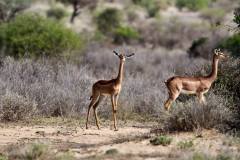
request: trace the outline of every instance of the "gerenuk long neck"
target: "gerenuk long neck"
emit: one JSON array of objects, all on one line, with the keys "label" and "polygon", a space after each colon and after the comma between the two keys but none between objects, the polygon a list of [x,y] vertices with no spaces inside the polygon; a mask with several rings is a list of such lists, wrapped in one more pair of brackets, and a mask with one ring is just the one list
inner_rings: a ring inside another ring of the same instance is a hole
[{"label": "gerenuk long neck", "polygon": [[212,70],[209,76],[207,77],[212,81],[214,81],[217,77],[218,67],[218,63],[219,59],[214,56],[212,64]]},{"label": "gerenuk long neck", "polygon": [[122,60],[120,60],[119,70],[118,74],[117,79],[116,79],[118,84],[121,84],[122,83],[123,75],[123,71],[124,61]]}]

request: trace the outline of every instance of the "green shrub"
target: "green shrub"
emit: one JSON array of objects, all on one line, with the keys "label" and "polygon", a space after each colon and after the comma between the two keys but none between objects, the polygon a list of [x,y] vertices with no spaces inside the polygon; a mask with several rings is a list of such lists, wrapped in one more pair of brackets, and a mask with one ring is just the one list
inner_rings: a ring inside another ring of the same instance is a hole
[{"label": "green shrub", "polygon": [[114,44],[115,43],[121,43],[125,42],[129,43],[132,40],[140,38],[138,33],[134,28],[127,26],[123,26],[121,25],[121,21],[122,19],[120,15],[120,11],[116,9],[112,8],[107,8],[99,14],[98,15],[96,18],[97,25],[100,32],[96,32],[95,38],[100,39],[98,38],[103,39],[102,34],[108,37],[113,37]]},{"label": "green shrub", "polygon": [[139,4],[138,5],[142,3],[142,0],[133,0],[131,1],[135,4]]},{"label": "green shrub", "polygon": [[185,7],[191,10],[195,11],[200,9],[207,8],[210,2],[210,0],[176,0],[176,4],[179,9],[180,7],[180,9]]},{"label": "green shrub", "polygon": [[155,17],[157,14],[160,8],[159,1],[157,0],[133,0],[134,3],[143,7],[147,10],[149,17]]},{"label": "green shrub", "polygon": [[151,0],[146,0],[148,1],[145,0],[145,7],[148,13],[149,17],[155,17],[159,11],[160,7],[157,3],[157,1]]},{"label": "green shrub", "polygon": [[170,145],[171,141],[172,143],[172,138],[165,136],[158,136],[150,140],[150,143],[154,145],[161,145],[165,146]]},{"label": "green shrub", "polygon": [[194,153],[193,156],[188,160],[228,160],[239,159],[236,157],[235,159],[235,156],[231,156],[225,154],[227,153],[223,154],[219,154],[215,157],[211,156],[212,155],[201,153]]},{"label": "green shrub", "polygon": [[166,9],[170,6],[174,5],[175,1],[174,3],[175,0],[158,0],[159,5],[160,9]]},{"label": "green shrub", "polygon": [[105,154],[110,155],[114,155],[118,153],[118,150],[116,149],[110,149],[106,151]]},{"label": "green shrub", "polygon": [[135,29],[128,26],[123,27],[122,25],[121,27],[119,27],[115,30],[114,35],[114,42],[117,43],[121,43],[125,42],[129,43],[130,41],[135,39],[135,40],[139,38],[139,34]]},{"label": "green shrub", "polygon": [[208,40],[209,39],[205,37],[201,37],[198,39],[193,41],[191,46],[188,51],[189,56],[192,57],[199,57],[201,54],[201,50],[199,50],[199,47],[202,47]]},{"label": "green shrub", "polygon": [[69,151],[67,152],[58,154],[55,159],[58,160],[76,160],[75,156],[74,158],[74,153]]},{"label": "green shrub", "polygon": [[217,154],[216,160],[232,160],[233,158],[229,155],[223,154],[219,154],[218,156]]},{"label": "green shrub", "polygon": [[2,155],[0,155],[0,160],[8,160],[8,158],[6,156]]},{"label": "green shrub", "polygon": [[181,141],[177,143],[179,144],[177,144],[180,149],[187,149],[193,147],[193,145],[194,145],[192,140],[188,141]]},{"label": "green shrub", "polygon": [[55,151],[47,145],[46,144],[38,143],[33,143],[33,144],[15,145],[8,148],[7,151],[8,159],[15,160],[15,159],[18,160],[72,160],[76,159],[73,154],[72,152],[57,152]]},{"label": "green shrub", "polygon": [[238,28],[240,28],[240,7],[239,7],[235,9],[234,13],[234,17],[233,21],[238,25]]},{"label": "green shrub", "polygon": [[208,156],[202,153],[194,153],[191,159],[189,160],[210,160],[213,159]]},{"label": "green shrub", "polygon": [[32,144],[26,152],[25,155],[24,155],[26,159],[31,160],[37,159],[41,157],[48,151],[48,147],[46,145],[42,144],[33,144],[33,146]]},{"label": "green shrub", "polygon": [[66,16],[67,16],[67,15],[66,11],[62,8],[52,8],[47,11],[47,16],[51,18],[56,18],[54,19],[60,20]]},{"label": "green shrub", "polygon": [[18,16],[11,22],[0,25],[0,47],[2,50],[5,49],[5,54],[10,55],[16,57],[21,57],[27,54],[33,57],[38,57],[43,55],[50,56],[57,56],[62,54],[67,51],[69,53],[74,50],[81,48],[82,42],[79,36],[71,30],[66,28],[61,24],[53,20],[46,19],[40,16],[31,14],[24,14]]},{"label": "green shrub", "polygon": [[116,28],[120,26],[121,20],[120,11],[116,9],[112,8],[108,8],[106,9],[97,15],[96,20],[98,28],[100,31],[106,34],[112,34],[115,30]]},{"label": "green shrub", "polygon": [[51,151],[47,145],[38,143],[32,143],[34,144],[20,145],[14,145],[10,146],[7,150],[8,159],[27,160],[39,160],[50,159],[51,156],[52,160],[54,155],[52,153],[50,154]]},{"label": "green shrub", "polygon": [[224,49],[225,49],[230,52],[231,52],[232,55],[238,57],[240,57],[240,34],[236,34],[226,39],[225,41],[221,42],[219,46]]}]

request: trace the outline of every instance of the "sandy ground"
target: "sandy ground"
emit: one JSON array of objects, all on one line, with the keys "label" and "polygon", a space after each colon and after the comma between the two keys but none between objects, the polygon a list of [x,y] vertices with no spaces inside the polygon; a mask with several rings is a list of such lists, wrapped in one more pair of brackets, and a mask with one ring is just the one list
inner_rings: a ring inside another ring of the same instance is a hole
[{"label": "sandy ground", "polygon": [[[131,125],[121,126],[117,132],[109,128],[111,127],[104,127],[100,130],[97,130],[95,126],[93,126],[87,130],[81,127],[57,126],[42,126],[38,125],[30,126],[17,126],[11,125],[5,126],[3,125],[0,130],[0,149],[11,144],[34,143],[39,142],[48,144],[59,151],[72,151],[77,159],[100,159],[109,159],[109,155],[105,152],[113,149],[118,150],[116,154],[110,155],[111,159],[122,159],[126,158],[135,159],[177,159],[189,156],[190,153],[199,152],[206,153],[216,157],[220,153],[229,153],[233,155],[240,152],[239,142],[237,145],[234,139],[231,138],[212,130],[210,131],[202,131],[202,138],[196,138],[195,133],[183,133],[169,134],[168,136],[173,139],[172,143],[168,146],[154,146],[148,141],[154,136],[150,134],[150,130],[149,126],[135,125]],[[193,141],[194,146],[189,149],[185,150],[180,149],[178,143],[181,141]]]}]

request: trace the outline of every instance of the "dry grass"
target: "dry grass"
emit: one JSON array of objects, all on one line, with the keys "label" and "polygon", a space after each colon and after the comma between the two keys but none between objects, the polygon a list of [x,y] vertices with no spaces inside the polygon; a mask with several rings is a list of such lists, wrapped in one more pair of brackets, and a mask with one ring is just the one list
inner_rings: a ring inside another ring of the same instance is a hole
[{"label": "dry grass", "polygon": [[164,112],[159,116],[159,121],[160,127],[156,131],[162,132],[189,131],[195,131],[200,137],[202,129],[210,129],[214,128],[224,132],[231,130],[229,125],[236,120],[235,114],[229,109],[230,105],[224,97],[217,96],[211,93],[207,98],[208,102],[207,105],[200,105],[197,100],[188,100],[184,102],[180,102],[174,105],[170,113]]},{"label": "dry grass", "polygon": [[51,160],[73,160],[75,159],[72,153],[70,152],[60,153],[62,152],[56,152],[46,144],[38,143],[34,143],[32,144],[13,145],[8,146],[5,152],[6,154],[7,155],[3,157],[8,157],[5,159],[10,160]]},{"label": "dry grass", "polygon": [[[0,98],[2,110],[2,120],[22,120],[35,115],[47,117],[51,116],[74,117],[84,120],[91,93],[91,86],[97,79],[109,79],[114,78],[117,74],[119,62],[118,58],[109,49],[101,48],[97,45],[92,45],[83,56],[78,58],[82,60],[80,64],[67,61],[59,61],[43,59],[35,61],[28,59],[23,59],[18,61],[8,57],[3,60],[0,72]],[[171,114],[167,114],[163,109],[163,104],[167,97],[167,90],[163,82],[171,76],[176,75],[198,75],[206,75],[209,70],[208,66],[209,62],[203,59],[191,59],[179,51],[171,51],[163,49],[150,50],[144,49],[137,49],[135,57],[127,61],[125,65],[123,88],[119,99],[118,116],[121,120],[132,119],[140,116],[144,119],[158,118],[161,125],[164,124],[165,129],[170,131],[179,130],[187,131],[202,128],[217,128],[223,131],[231,130],[229,125],[237,123],[236,116],[231,108],[234,102],[230,102],[227,88],[220,89],[225,82],[215,85],[214,89],[218,89],[218,93],[207,93],[208,105],[203,107],[194,101],[194,96],[181,96],[174,105]],[[110,101],[107,97],[99,106],[100,117],[109,119],[111,112]],[[229,73],[222,73],[220,68],[220,78],[224,78],[223,74]],[[14,110],[19,114],[15,115],[10,113]],[[78,61],[77,57],[74,61]],[[237,66],[232,66],[231,69]],[[11,116],[10,118],[5,115]]]},{"label": "dry grass", "polygon": [[[66,116],[70,117],[75,116],[79,117],[85,115],[91,93],[91,85],[98,79],[110,79],[117,75],[118,65],[118,58],[114,56],[111,50],[92,46],[92,49],[87,50],[85,55],[81,57],[81,64],[77,64],[69,62],[51,60],[43,59],[35,61],[30,59],[23,59],[18,61],[8,57],[3,59],[0,71],[0,95],[1,104],[6,103],[4,97],[8,96],[8,99],[13,105],[19,101],[20,108],[24,106],[27,99],[28,106],[36,107],[35,114],[46,116]],[[170,51],[164,50],[137,50],[134,58],[126,62],[125,68],[123,89],[120,96],[119,107],[119,112],[123,113],[122,117],[128,117],[128,113],[140,113],[155,115],[159,114],[167,94],[163,81],[167,78],[175,74],[191,74],[192,70],[199,69],[202,64],[206,63],[206,61],[197,59],[193,61],[186,56],[181,55],[171,56],[162,54]],[[109,101],[104,101],[99,110],[102,115],[108,116],[110,112],[110,105]]]}]

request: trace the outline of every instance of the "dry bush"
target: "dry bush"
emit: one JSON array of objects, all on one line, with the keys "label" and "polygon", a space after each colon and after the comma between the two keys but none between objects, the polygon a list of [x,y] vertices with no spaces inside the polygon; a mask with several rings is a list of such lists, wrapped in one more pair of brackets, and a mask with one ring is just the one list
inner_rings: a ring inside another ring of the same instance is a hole
[{"label": "dry bush", "polygon": [[[135,113],[145,115],[153,115],[157,116],[160,112],[164,102],[167,98],[167,90],[165,86],[164,81],[171,76],[176,74],[181,75],[192,75],[192,70],[200,70],[205,63],[206,65],[206,61],[202,59],[189,59],[186,55],[182,55],[179,51],[175,51],[171,52],[167,50],[162,49],[156,50],[149,50],[141,48],[142,49],[135,50],[136,55],[132,58],[126,61],[124,68],[124,76],[122,90],[119,99],[119,112],[126,113]],[[97,45],[95,50],[93,46],[86,55],[82,60],[83,64],[82,65],[90,64],[92,70],[88,71],[96,75],[96,79],[109,79],[113,78],[117,75],[119,62],[118,58],[113,54],[111,50],[105,48],[101,49],[97,49]],[[109,116],[111,107],[110,106],[111,104],[109,99],[101,103],[99,111],[104,115]]]},{"label": "dry bush", "polygon": [[221,24],[221,23],[223,20],[226,14],[224,10],[223,9],[215,8],[205,8],[207,9],[203,9],[201,12],[201,17],[209,21],[212,26]]},{"label": "dry bush", "polygon": [[[211,91],[207,95],[207,106],[200,105],[198,101],[189,100],[185,97],[179,97],[179,98],[173,107],[173,110],[168,115],[166,112],[162,112],[159,117],[160,124],[163,124],[161,131],[192,131],[196,129],[203,128],[209,129],[214,128],[224,132],[231,132],[237,129],[238,131],[240,122],[239,115],[240,114],[239,105],[240,101],[239,96],[240,92],[239,73],[239,67],[240,63],[239,59],[229,59],[226,61],[222,61],[219,66],[218,77],[216,81],[213,85]],[[210,72],[211,68],[208,66],[202,70],[195,73],[195,75],[205,75]]]},{"label": "dry bush", "polygon": [[240,63],[240,59],[238,58],[231,58],[221,64],[219,68],[218,78],[213,88],[214,93],[217,95],[224,96],[226,100],[230,104],[229,108],[232,112],[236,114],[236,118],[229,125],[232,129],[236,129],[239,130],[240,128],[239,124],[240,122],[240,80],[239,82],[240,76],[240,69],[239,71]]},{"label": "dry bush", "polygon": [[196,22],[191,22],[180,21],[177,17],[173,17],[169,19],[164,19],[157,21],[153,21],[149,23],[143,24],[139,27],[140,33],[142,37],[142,42],[145,43],[149,43],[154,45],[155,46],[162,46],[166,47],[170,49],[175,48],[188,48],[191,44],[193,40],[199,37],[209,34],[208,27],[207,25],[203,23],[203,24]]},{"label": "dry bush", "polygon": [[182,22],[176,19],[172,19],[164,25],[165,27],[164,26],[160,32],[162,33],[161,37],[160,45],[166,46],[169,48],[184,48],[188,47],[191,43],[193,39],[193,38],[208,34],[208,26],[204,24],[196,23],[190,23]]},{"label": "dry bush", "polygon": [[164,125],[162,127],[163,131],[192,131],[197,130],[200,128],[210,129],[213,128],[219,129],[221,131],[227,131],[230,129],[228,124],[233,123],[231,122],[235,120],[235,114],[228,108],[230,104],[229,105],[225,98],[223,97],[217,96],[212,93],[207,97],[208,104],[207,102],[207,105],[200,105],[198,101],[195,101],[191,100],[184,103],[177,103],[177,105],[174,105],[170,113],[163,112],[159,117],[159,123]]},{"label": "dry bush", "polygon": [[[181,51],[175,50],[171,51],[164,49],[149,50],[140,48],[134,51],[136,54],[133,58],[126,61],[124,72],[123,86],[119,101],[118,113],[118,117],[123,119],[130,118],[133,113],[144,116],[159,117],[160,124],[164,124],[164,128],[169,131],[180,130],[193,130],[199,127],[206,128],[217,128],[224,131],[233,128],[228,124],[237,124],[238,120],[233,113],[238,113],[231,109],[232,104],[228,97],[224,94],[231,94],[227,89],[223,92],[221,88],[229,79],[222,79],[222,73],[220,68],[220,77],[223,81],[218,82],[214,87],[219,93],[225,93],[216,95],[211,93],[208,97],[208,106],[202,106],[197,102],[193,101],[193,97],[186,98],[182,97],[179,98],[176,106],[173,106],[172,114],[167,114],[163,109],[163,104],[168,95],[164,82],[166,79],[174,75],[187,75],[189,76],[196,75],[196,72],[205,75],[210,71],[208,70],[211,62],[203,59],[191,59]],[[21,103],[25,102],[27,97],[28,107],[36,105],[36,114],[44,116],[85,116],[87,108],[90,102],[89,98],[91,94],[91,87],[94,82],[99,79],[112,79],[117,75],[119,63],[119,59],[109,49],[96,45],[92,45],[86,51],[86,53],[80,57],[81,63],[77,64],[71,62],[42,59],[36,61],[29,59],[15,60],[11,58],[7,58],[3,59],[0,70],[0,96],[4,97],[7,92],[12,93],[21,97]],[[106,98],[99,106],[100,117],[109,118],[111,113],[111,106],[110,99]],[[116,50],[122,53],[127,53],[121,47]],[[1,99],[3,104],[7,104],[7,99]],[[228,73],[234,67],[229,66]],[[78,61],[77,57],[74,61]],[[18,101],[14,99],[13,102]]]},{"label": "dry bush", "polygon": [[67,152],[61,153],[53,150],[52,148],[45,144],[41,143],[33,143],[31,144],[11,145],[6,148],[5,150],[7,159],[12,160],[64,160],[73,160],[75,159],[72,153],[71,152]]},{"label": "dry bush", "polygon": [[218,1],[214,1],[212,5],[212,6],[216,8],[220,8],[226,11],[227,12],[232,12],[238,5],[238,1],[236,0],[216,0]]},{"label": "dry bush", "polygon": [[3,94],[0,99],[0,120],[3,121],[16,121],[30,118],[31,116],[35,114],[37,104],[36,104],[34,100],[29,99],[28,97],[24,97],[19,95],[15,93],[9,92],[7,91],[4,96]]},{"label": "dry bush", "polygon": [[[119,63],[119,59],[113,54],[111,50],[98,46],[91,45],[84,56],[80,57],[81,61],[79,65],[69,62],[43,59],[35,61],[30,59],[15,60],[11,58],[4,58],[0,70],[0,95],[4,95],[8,89],[11,93],[15,93],[23,97],[28,97],[29,100],[37,104],[37,114],[45,116],[85,116],[91,93],[91,85],[98,79],[112,79],[117,75]],[[167,90],[163,82],[169,77],[176,74],[183,75],[191,75],[192,70],[199,70],[207,61],[200,59],[191,60],[185,55],[178,53],[182,51],[175,51],[171,52],[167,50],[152,50],[140,49],[135,51],[136,56],[126,62],[124,73],[123,87],[119,101],[119,112],[124,113],[136,113],[146,115],[153,115],[157,116],[159,114],[163,104],[167,97]],[[102,116],[111,114],[110,100],[108,99],[100,104],[99,110]]]},{"label": "dry bush", "polygon": [[59,62],[48,60],[44,60],[34,61],[29,59],[25,59],[18,61],[11,58],[5,58],[3,62],[2,66],[0,70],[1,75],[0,78],[1,79],[0,88],[2,89],[0,94],[3,95],[8,90],[24,97],[28,97],[31,101],[37,103],[37,109],[39,114],[47,116],[72,115],[76,115],[82,112],[84,107],[88,104],[88,99],[90,95],[88,86],[91,84],[93,79],[90,74],[87,73],[87,66],[79,68],[75,65],[67,64],[63,62]]},{"label": "dry bush", "polygon": [[228,151],[230,150],[224,149],[222,152],[222,150],[218,153],[215,155],[214,156],[211,152],[210,153],[208,149],[205,149],[207,150],[202,152],[198,151],[189,152],[191,151],[186,152],[189,154],[182,154],[181,158],[179,159],[182,160],[238,160],[240,155],[237,153],[233,153]]},{"label": "dry bush", "polygon": [[[228,59],[228,61],[222,62],[219,67],[218,77],[216,81],[212,87],[211,93],[207,95],[207,105],[205,106],[200,105],[197,101],[188,100],[179,98],[180,102],[179,101],[174,105],[172,110],[169,114],[163,111],[159,118],[159,123],[164,125],[156,129],[162,131],[192,131],[199,128],[204,128],[208,129],[215,128],[223,132],[227,132],[235,134],[235,131],[239,131],[239,121],[240,123],[239,114],[240,116],[239,103],[240,84],[239,81],[239,71],[238,69],[240,64],[238,59]],[[205,74],[210,71],[210,67],[206,67],[203,71],[200,71]],[[201,74],[198,71],[196,74]],[[180,101],[185,101],[183,103]]]},{"label": "dry bush", "polygon": [[[7,58],[3,59],[0,70],[0,94],[2,98],[8,92],[22,97],[24,103],[27,98],[29,106],[37,103],[36,114],[44,116],[85,116],[87,108],[90,102],[89,98],[91,94],[91,87],[94,82],[99,79],[111,79],[117,76],[119,60],[109,49],[96,45],[91,45],[83,56],[80,57],[81,63],[77,64],[71,62],[42,59],[36,61],[29,59],[15,60],[11,58]],[[177,50],[171,51],[164,49],[149,50],[140,48],[134,51],[136,54],[133,58],[126,61],[124,72],[123,86],[119,101],[118,113],[120,118],[129,117],[133,113],[141,115],[150,115],[154,117],[162,117],[167,122],[173,119],[183,118],[187,116],[185,125],[191,129],[199,125],[206,128],[217,127],[216,122],[223,122],[225,118],[229,118],[227,104],[217,99],[222,99],[212,94],[208,97],[209,105],[205,107],[199,106],[199,104],[185,98],[179,98],[179,102],[184,102],[184,108],[182,103],[177,103],[177,107],[173,106],[173,112],[168,118],[163,110],[163,104],[168,95],[164,82],[166,79],[174,75],[196,75],[196,72],[207,74],[209,70],[203,70],[206,65],[210,66],[210,62],[203,59],[192,59],[182,52]],[[109,117],[111,113],[111,104],[109,98],[100,104],[99,109],[101,117]],[[176,120],[169,124],[170,129],[180,125],[185,126]],[[191,118],[195,113],[203,113],[197,117]],[[117,51],[125,53],[120,47]],[[210,116],[223,119],[211,119]],[[201,119],[203,115],[208,118]],[[1,103],[6,103],[3,98]],[[221,94],[220,97],[228,97]],[[74,61],[78,61],[77,57]]]}]

